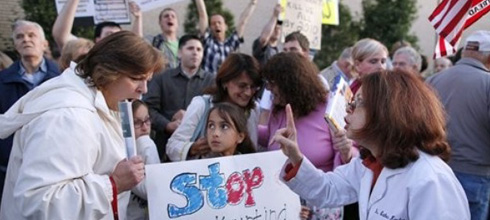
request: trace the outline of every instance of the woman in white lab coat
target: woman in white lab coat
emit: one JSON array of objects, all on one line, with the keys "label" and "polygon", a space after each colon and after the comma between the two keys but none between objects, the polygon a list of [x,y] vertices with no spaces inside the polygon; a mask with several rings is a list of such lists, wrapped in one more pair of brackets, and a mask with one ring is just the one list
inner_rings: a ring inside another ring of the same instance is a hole
[{"label": "woman in white lab coat", "polygon": [[361,87],[354,100],[347,108],[346,127],[347,136],[362,146],[360,158],[355,158],[348,164],[338,167],[332,172],[325,173],[315,168],[307,158],[302,155],[297,144],[295,128],[291,108],[287,106],[288,126],[278,131],[274,137],[274,141],[279,142],[283,151],[289,158],[283,169],[282,179],[298,195],[315,205],[321,207],[337,207],[358,201],[360,219],[414,219],[450,219],[459,220],[470,219],[468,204],[464,191],[449,166],[444,162],[449,157],[450,149],[446,140],[444,112],[436,96],[427,85],[415,75],[405,72],[382,71],[361,77]]}]

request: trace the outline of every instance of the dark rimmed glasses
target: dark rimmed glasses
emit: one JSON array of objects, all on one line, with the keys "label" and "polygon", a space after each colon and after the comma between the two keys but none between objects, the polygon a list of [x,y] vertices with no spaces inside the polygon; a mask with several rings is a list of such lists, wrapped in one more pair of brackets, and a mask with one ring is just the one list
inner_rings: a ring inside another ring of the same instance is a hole
[{"label": "dark rimmed glasses", "polygon": [[144,124],[149,125],[147,126],[151,126],[151,122],[150,117],[147,117],[144,121],[138,120],[134,121],[134,128],[137,129],[141,128]]},{"label": "dark rimmed glasses", "polygon": [[363,98],[357,98],[353,99],[349,102],[348,102],[346,106],[346,110],[349,112],[354,112],[355,109],[359,107],[363,106],[364,102],[362,99]]}]

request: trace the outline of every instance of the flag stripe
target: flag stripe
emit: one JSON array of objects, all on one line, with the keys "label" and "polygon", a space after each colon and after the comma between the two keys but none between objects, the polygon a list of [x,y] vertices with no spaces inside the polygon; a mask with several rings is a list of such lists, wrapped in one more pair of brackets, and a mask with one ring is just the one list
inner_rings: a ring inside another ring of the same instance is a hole
[{"label": "flag stripe", "polygon": [[438,15],[442,12],[444,8],[447,4],[450,1],[448,0],[444,0],[444,1],[440,3],[429,17],[430,22],[431,21]]},{"label": "flag stripe", "polygon": [[[437,43],[434,53],[434,58],[454,54],[459,43],[463,32],[466,28],[470,26],[484,15],[490,10],[490,0],[443,0],[436,8],[429,17],[429,21],[434,27],[438,35]],[[469,15],[471,11],[472,15]]]},{"label": "flag stripe", "polygon": [[[449,15],[449,17],[452,17],[453,11],[455,7],[458,7],[458,4],[457,6],[458,0],[450,0],[449,3],[440,14],[442,15],[435,17],[438,19],[436,19],[432,22],[431,22],[436,29],[439,27],[444,20],[448,20],[446,19]],[[461,5],[461,2],[459,2],[460,3],[459,5]]]},{"label": "flag stripe", "polygon": [[467,2],[459,0],[455,0],[452,2],[457,2],[447,13],[447,15],[445,15],[444,19],[441,20],[440,25],[436,27],[436,31],[439,33],[444,33],[443,37],[444,36],[447,35],[447,28],[449,25],[450,29],[456,28],[455,27],[455,26],[462,18],[466,16],[468,10],[471,4],[471,2]]}]

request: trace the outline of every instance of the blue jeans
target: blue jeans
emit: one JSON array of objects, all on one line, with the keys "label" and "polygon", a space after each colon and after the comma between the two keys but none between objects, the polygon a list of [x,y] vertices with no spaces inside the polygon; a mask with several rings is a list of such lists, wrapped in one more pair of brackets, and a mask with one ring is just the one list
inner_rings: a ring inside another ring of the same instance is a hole
[{"label": "blue jeans", "polygon": [[490,177],[481,176],[463,173],[458,172],[454,172],[457,178],[460,182],[464,189],[468,200],[471,214],[471,220],[487,220],[490,216],[489,216],[490,186]]}]

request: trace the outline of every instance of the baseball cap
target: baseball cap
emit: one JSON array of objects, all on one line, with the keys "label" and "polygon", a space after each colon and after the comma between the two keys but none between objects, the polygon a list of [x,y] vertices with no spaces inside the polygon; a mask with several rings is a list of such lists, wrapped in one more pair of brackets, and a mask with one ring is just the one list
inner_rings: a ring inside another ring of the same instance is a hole
[{"label": "baseball cap", "polygon": [[490,31],[486,31],[480,30],[473,33],[469,36],[467,37],[465,46],[465,50],[479,51],[482,52],[490,52]]}]

